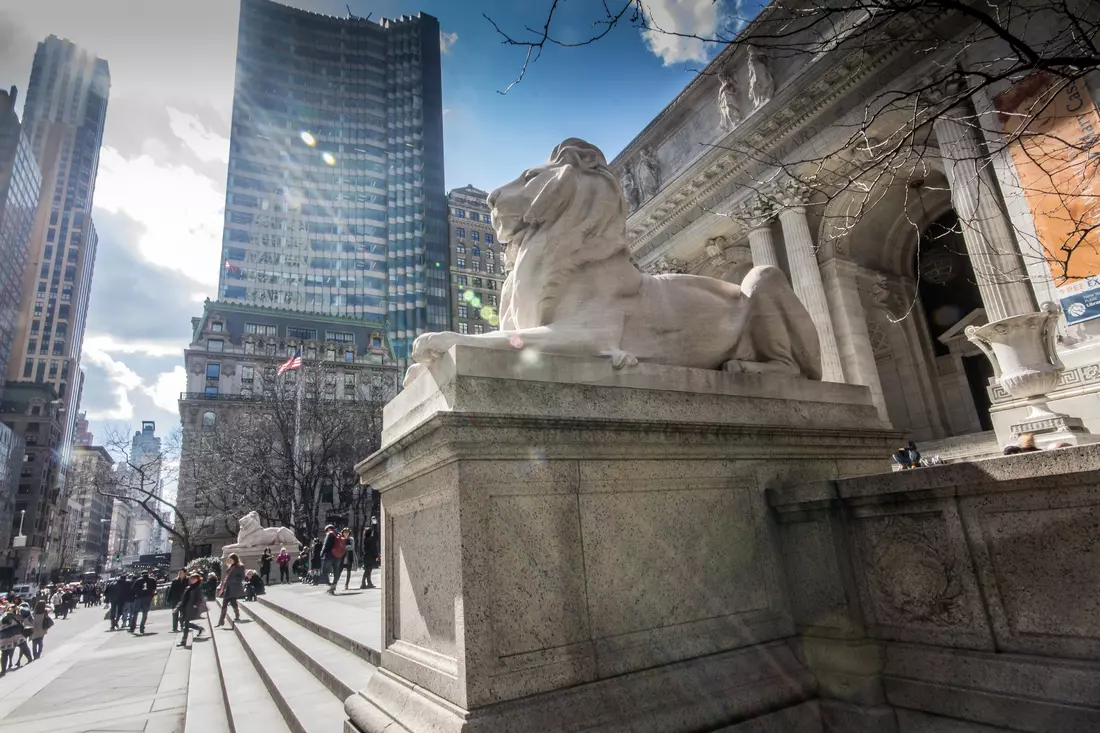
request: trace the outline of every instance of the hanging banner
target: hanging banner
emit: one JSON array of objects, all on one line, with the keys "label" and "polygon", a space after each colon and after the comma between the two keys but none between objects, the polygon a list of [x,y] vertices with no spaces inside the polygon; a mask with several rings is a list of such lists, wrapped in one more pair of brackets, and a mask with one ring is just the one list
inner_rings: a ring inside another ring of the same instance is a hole
[{"label": "hanging banner", "polygon": [[1078,281],[1100,273],[1100,114],[1082,81],[1066,84],[1062,79],[1040,71],[1018,83],[994,100],[1005,132],[1012,139],[1009,148],[1034,221],[1036,232],[1044,250],[1056,285]]},{"label": "hanging banner", "polygon": [[1067,324],[1073,324],[1100,318],[1100,274],[1063,285],[1058,288],[1060,296],[1060,301]]}]

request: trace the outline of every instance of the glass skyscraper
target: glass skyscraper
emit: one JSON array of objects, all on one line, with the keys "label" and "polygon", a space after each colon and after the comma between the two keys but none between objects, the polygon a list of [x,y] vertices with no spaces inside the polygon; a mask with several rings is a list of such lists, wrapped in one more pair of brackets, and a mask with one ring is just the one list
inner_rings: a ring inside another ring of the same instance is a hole
[{"label": "glass skyscraper", "polygon": [[413,337],[428,330],[445,330],[449,325],[448,266],[443,160],[439,33],[438,20],[426,15],[379,21],[355,17],[339,18],[310,13],[266,0],[242,0],[219,299],[226,301],[353,318],[385,325],[397,359],[405,361]]}]

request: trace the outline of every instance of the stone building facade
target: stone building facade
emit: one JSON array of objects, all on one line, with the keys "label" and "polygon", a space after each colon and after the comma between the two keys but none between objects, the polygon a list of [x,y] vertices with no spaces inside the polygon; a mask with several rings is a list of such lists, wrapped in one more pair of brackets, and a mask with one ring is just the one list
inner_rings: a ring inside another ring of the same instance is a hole
[{"label": "stone building facade", "polygon": [[[971,456],[995,450],[1026,408],[993,382],[993,365],[965,335],[966,328],[1030,311],[1067,295],[1054,275],[1010,145],[1004,145],[998,110],[1011,89],[1006,82],[974,94],[962,88],[948,108],[915,132],[907,160],[886,153],[890,136],[903,126],[887,113],[866,123],[870,102],[891,89],[913,89],[950,66],[943,61],[962,47],[948,43],[915,63],[909,42],[844,44],[843,33],[826,44],[806,30],[805,39],[787,38],[786,46],[807,49],[797,54],[738,44],[727,46],[610,164],[621,178],[630,213],[627,225],[633,255],[641,268],[652,273],[686,272],[740,282],[754,264],[780,266],[812,316],[820,336],[825,380],[869,386],[879,415],[933,451]],[[1050,403],[1051,408],[1083,419],[1088,430],[1100,433],[1100,319],[1070,324],[1063,317],[1057,331],[1058,350],[1066,369]],[[1100,125],[1092,100],[1100,98],[1100,78],[1093,72],[1064,92],[1091,105],[1078,119]],[[877,31],[906,41],[923,33],[902,13]],[[966,47],[959,63],[976,65],[1003,52],[989,43]],[[937,87],[913,103],[930,112],[947,95]],[[863,130],[863,143],[851,144],[854,130]],[[767,22],[773,5],[754,22]]]},{"label": "stone building facade", "polygon": [[451,330],[460,333],[476,334],[496,330],[499,326],[498,310],[500,293],[505,277],[504,248],[496,241],[492,226],[486,192],[471,186],[465,186],[448,193],[449,215],[451,314]]},{"label": "stone building facade", "polygon": [[67,494],[69,507],[68,524],[73,535],[73,544],[68,565],[79,573],[105,569],[108,559],[110,529],[114,500],[103,495],[97,488],[113,469],[115,461],[103,446],[74,446],[72,467],[70,474]]},{"label": "stone building facade", "polygon": [[[322,361],[335,366],[337,374],[332,386],[333,400],[361,399],[366,396],[384,403],[399,387],[401,374],[389,346],[384,326],[350,318],[309,314],[285,310],[207,300],[202,317],[192,318],[193,338],[184,355],[187,377],[187,391],[181,394],[179,403],[182,426],[181,464],[177,512],[186,514],[193,527],[203,522],[202,500],[196,505],[197,482],[185,467],[195,464],[193,457],[201,448],[203,432],[242,412],[262,411],[265,396],[270,396],[278,367],[299,350],[305,365]],[[201,542],[202,554],[215,553],[235,538],[220,529]],[[173,541],[173,564],[183,563],[183,548]]]}]

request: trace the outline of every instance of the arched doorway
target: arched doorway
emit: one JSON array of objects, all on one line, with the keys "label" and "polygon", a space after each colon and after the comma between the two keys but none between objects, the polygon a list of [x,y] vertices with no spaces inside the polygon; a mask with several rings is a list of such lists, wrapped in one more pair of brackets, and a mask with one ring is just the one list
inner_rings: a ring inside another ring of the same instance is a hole
[{"label": "arched doorway", "polygon": [[[990,399],[986,388],[993,373],[992,364],[965,338],[965,327],[984,324],[986,320],[980,293],[956,213],[950,210],[930,224],[921,234],[913,260],[913,269],[917,279],[919,297],[928,330],[941,388],[946,420],[953,434],[993,429],[989,413]],[[965,391],[971,404],[955,399],[955,394]]]}]

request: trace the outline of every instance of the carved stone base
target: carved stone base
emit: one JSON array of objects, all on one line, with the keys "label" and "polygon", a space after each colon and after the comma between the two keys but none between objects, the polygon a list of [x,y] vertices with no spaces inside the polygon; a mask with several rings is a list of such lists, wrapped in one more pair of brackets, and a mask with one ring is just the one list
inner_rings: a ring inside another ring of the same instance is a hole
[{"label": "carved stone base", "polygon": [[1034,435],[1037,447],[1046,448],[1062,443],[1073,445],[1080,445],[1097,442],[1100,437],[1090,433],[1079,418],[1051,412],[1045,414],[1031,414],[1023,422],[1012,424],[1010,430],[1013,438],[1029,433]]}]

